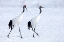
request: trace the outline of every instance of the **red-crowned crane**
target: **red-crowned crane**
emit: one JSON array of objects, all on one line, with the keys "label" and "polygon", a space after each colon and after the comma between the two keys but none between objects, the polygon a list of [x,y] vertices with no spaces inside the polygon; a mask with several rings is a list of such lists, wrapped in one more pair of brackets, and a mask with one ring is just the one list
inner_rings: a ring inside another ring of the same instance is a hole
[{"label": "red-crowned crane", "polygon": [[36,25],[39,21],[42,10],[40,9],[45,7],[39,6],[40,12],[37,16],[31,19],[28,23],[28,29],[30,30],[31,27],[32,29],[32,31],[34,32],[33,35],[34,38],[34,34],[35,32],[39,37],[39,35],[40,34],[36,33],[35,28],[36,28]]},{"label": "red-crowned crane", "polygon": [[8,25],[9,27],[9,29],[11,29],[8,35],[7,36],[9,39],[9,36],[14,27],[14,26],[18,26],[19,28],[19,30],[21,38],[22,38],[20,27],[20,24],[23,18],[23,14],[25,10],[25,7],[27,10],[26,5],[24,5],[23,8],[22,14],[16,17],[11,20],[10,21]]}]

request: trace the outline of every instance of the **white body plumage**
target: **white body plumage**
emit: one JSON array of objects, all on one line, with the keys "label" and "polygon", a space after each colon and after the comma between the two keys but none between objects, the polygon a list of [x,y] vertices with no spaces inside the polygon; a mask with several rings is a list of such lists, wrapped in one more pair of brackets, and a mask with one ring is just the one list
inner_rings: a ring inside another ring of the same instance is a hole
[{"label": "white body plumage", "polygon": [[39,22],[40,18],[41,13],[40,15],[39,13],[39,15],[30,20],[32,27],[35,28],[37,23]]},{"label": "white body plumage", "polygon": [[23,18],[23,14],[20,15],[12,19],[13,23],[12,25],[16,26],[16,25],[20,26],[19,25],[21,22]]}]

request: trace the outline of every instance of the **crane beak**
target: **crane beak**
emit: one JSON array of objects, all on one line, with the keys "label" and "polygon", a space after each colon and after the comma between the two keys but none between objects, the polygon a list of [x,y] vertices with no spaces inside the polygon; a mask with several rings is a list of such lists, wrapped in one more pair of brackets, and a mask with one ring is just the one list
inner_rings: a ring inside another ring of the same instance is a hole
[{"label": "crane beak", "polygon": [[43,7],[42,7],[40,8],[45,8]]}]

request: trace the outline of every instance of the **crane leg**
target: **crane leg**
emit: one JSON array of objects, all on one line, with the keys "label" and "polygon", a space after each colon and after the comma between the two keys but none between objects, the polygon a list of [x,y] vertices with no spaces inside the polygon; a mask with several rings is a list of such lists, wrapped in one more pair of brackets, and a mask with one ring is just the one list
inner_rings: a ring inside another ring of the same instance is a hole
[{"label": "crane leg", "polygon": [[34,34],[33,32],[33,36],[34,38]]},{"label": "crane leg", "polygon": [[[33,32],[37,34],[36,35],[40,36],[39,35],[39,34],[35,32],[35,27],[34,30],[32,29]],[[34,38],[34,33],[33,36]]]},{"label": "crane leg", "polygon": [[[34,38],[34,34],[33,32],[33,36]],[[35,27],[34,30],[35,32]],[[33,28],[32,29],[33,31]]]},{"label": "crane leg", "polygon": [[11,32],[13,29],[14,28],[12,28],[7,36],[9,39],[9,36]]},{"label": "crane leg", "polygon": [[22,38],[20,27],[19,26],[19,30],[21,38]]}]

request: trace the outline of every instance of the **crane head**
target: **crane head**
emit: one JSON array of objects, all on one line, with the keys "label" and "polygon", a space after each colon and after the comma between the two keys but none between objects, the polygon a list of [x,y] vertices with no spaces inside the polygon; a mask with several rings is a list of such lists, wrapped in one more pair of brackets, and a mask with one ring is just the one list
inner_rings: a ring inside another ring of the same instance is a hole
[{"label": "crane head", "polygon": [[39,6],[39,10],[40,8],[44,8],[45,7]]}]

